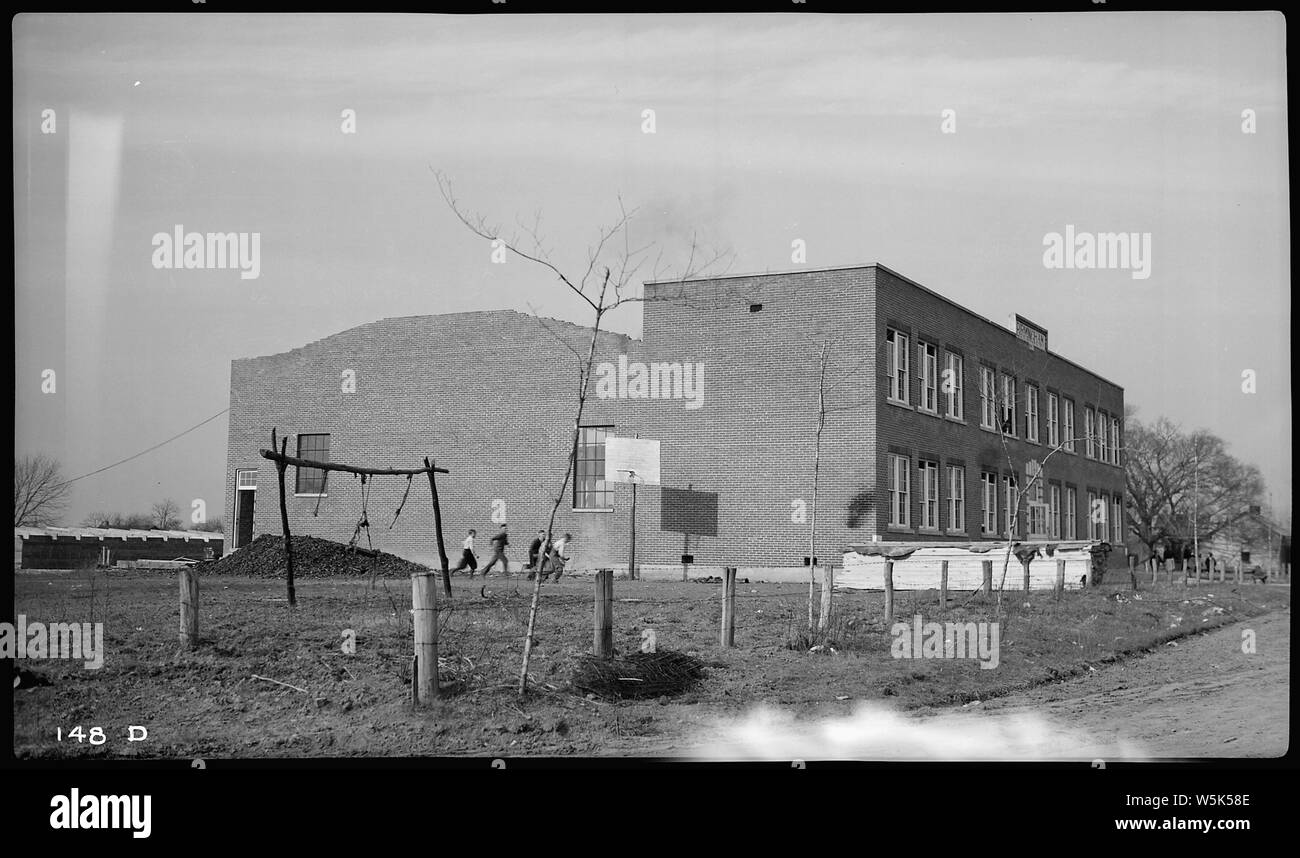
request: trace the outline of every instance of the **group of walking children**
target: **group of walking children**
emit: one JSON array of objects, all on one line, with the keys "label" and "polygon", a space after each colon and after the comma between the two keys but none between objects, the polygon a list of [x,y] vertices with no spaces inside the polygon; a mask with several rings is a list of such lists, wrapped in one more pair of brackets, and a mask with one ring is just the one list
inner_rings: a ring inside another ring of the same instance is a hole
[{"label": "group of walking children", "polygon": [[[572,542],[572,535],[568,533],[546,546],[546,532],[540,529],[529,547],[529,559],[525,568],[528,572],[527,579],[532,580],[540,572],[544,581],[552,576],[559,580],[569,559],[565,554],[566,547]],[[481,572],[485,577],[499,560],[502,565],[503,574],[509,575],[509,562],[505,554],[506,547],[509,543],[506,524],[501,524],[498,533],[491,538],[492,556]],[[453,574],[467,570],[471,578],[477,573],[478,565],[475,550],[476,529],[469,529],[463,544],[462,556],[458,565],[449,571]]]}]

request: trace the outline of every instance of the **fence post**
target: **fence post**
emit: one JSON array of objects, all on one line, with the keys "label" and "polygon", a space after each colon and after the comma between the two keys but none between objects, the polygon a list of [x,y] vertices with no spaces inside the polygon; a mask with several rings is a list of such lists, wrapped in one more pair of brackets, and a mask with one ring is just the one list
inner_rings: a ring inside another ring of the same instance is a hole
[{"label": "fence post", "polygon": [[613,657],[613,620],[612,616],[613,594],[613,569],[602,569],[597,571],[595,579],[594,604],[594,634],[593,653],[597,658],[608,659]]},{"label": "fence post", "polygon": [[1225,560],[1225,562],[1219,565],[1219,582],[1224,584],[1228,564]]},{"label": "fence post", "polygon": [[1239,586],[1242,582],[1243,568],[1243,564],[1239,556],[1237,561],[1236,570],[1236,582]]},{"label": "fence post", "polygon": [[1030,590],[1030,569],[1032,558],[1032,554],[1027,554],[1021,558],[1023,570],[1023,588],[1027,596]]},{"label": "fence post", "polygon": [[1056,560],[1056,578],[1054,598],[1058,601],[1061,599],[1064,587],[1065,577],[1066,561],[1059,556]]},{"label": "fence post", "polygon": [[736,567],[725,567],[724,574],[722,616],[720,643],[723,648],[734,647],[735,604],[735,587]]},{"label": "fence post", "polygon": [[822,589],[821,593],[820,612],[818,623],[818,629],[824,631],[828,628],[832,606],[832,594],[834,583],[834,566],[828,566],[823,569]]},{"label": "fence post", "polygon": [[179,637],[182,648],[189,649],[194,647],[198,640],[198,577],[197,570],[188,567],[179,569],[180,607],[180,622]]},{"label": "fence post", "polygon": [[982,565],[983,580],[982,587],[986,600],[992,597],[992,587],[993,565],[991,560],[983,560]]},{"label": "fence post", "polygon": [[948,593],[948,581],[949,561],[945,560],[941,562],[940,593],[940,606],[941,610],[946,610],[946,606]]},{"label": "fence post", "polygon": [[885,561],[884,576],[885,625],[892,625],[894,617],[894,598],[893,575],[894,559],[886,557]]},{"label": "fence post", "polygon": [[1132,554],[1129,554],[1127,559],[1132,587],[1135,591],[1137,589],[1136,562],[1136,556]]},{"label": "fence post", "polygon": [[411,573],[412,586],[414,651],[416,663],[412,678],[416,687],[415,700],[421,704],[427,703],[438,697],[437,611],[435,598],[434,573],[430,571]]}]

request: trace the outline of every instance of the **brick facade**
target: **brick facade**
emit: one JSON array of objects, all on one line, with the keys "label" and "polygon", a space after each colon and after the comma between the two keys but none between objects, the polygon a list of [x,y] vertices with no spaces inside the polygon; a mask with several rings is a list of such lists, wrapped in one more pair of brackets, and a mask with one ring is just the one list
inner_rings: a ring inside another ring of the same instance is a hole
[{"label": "brick facade", "polygon": [[[1024,441],[1024,385],[1039,385],[1040,438],[1046,440],[1046,393],[1050,390],[1074,399],[1076,431],[1082,433],[1085,405],[1122,417],[1123,389],[1049,352],[1031,349],[1010,332],[879,266],[646,284],[643,340],[602,333],[595,360],[704,365],[699,405],[675,398],[600,398],[593,386],[582,424],[610,426],[610,434],[660,439],[662,485],[718,493],[720,530],[715,538],[660,532],[659,492],[651,486],[637,491],[637,558],[640,565],[672,565],[686,552],[701,566],[800,567],[809,552],[820,350],[828,348],[817,498],[817,556],[835,564],[847,545],[872,539],[979,539],[979,469],[1011,470],[998,433],[979,428],[978,367],[983,360],[1016,377],[1018,436],[1006,445],[1018,473],[1028,458],[1044,459],[1048,447]],[[567,460],[580,361],[591,341],[588,328],[502,311],[391,319],[360,326],[284,354],[232,362],[226,520],[235,522],[235,471],[258,469],[254,534],[280,532],[275,468],[259,455],[275,425],[295,449],[296,433],[329,433],[332,461],[410,468],[427,454],[452,472],[438,479],[448,554],[454,563],[467,527],[477,527],[482,560],[501,501],[510,526],[512,559],[519,560],[548,513]],[[371,528],[376,547],[428,563],[436,559],[427,479],[416,480],[397,526],[387,529],[407,483],[399,477],[378,477],[369,498]],[[578,537],[573,550],[578,567],[619,566],[626,562],[630,486],[615,483],[611,512],[574,512],[570,487],[555,526]],[[347,541],[360,514],[360,481],[332,473],[325,498],[293,496],[293,468],[286,474],[292,531]],[[916,411],[921,394],[917,339],[935,343],[940,369],[948,349],[963,354],[963,423]],[[949,535],[944,486],[940,533],[920,531],[919,458],[938,461],[942,483],[949,463],[965,464],[966,530]],[[1123,468],[1087,459],[1081,443],[1077,454],[1056,453],[1044,469],[1049,480],[1078,487],[1080,539],[1085,537],[1087,491],[1123,496]],[[887,332],[890,327],[908,334],[910,408],[888,402]],[[910,529],[888,528],[890,451],[908,456],[911,472]],[[355,372],[356,393],[341,391],[344,370]]]}]

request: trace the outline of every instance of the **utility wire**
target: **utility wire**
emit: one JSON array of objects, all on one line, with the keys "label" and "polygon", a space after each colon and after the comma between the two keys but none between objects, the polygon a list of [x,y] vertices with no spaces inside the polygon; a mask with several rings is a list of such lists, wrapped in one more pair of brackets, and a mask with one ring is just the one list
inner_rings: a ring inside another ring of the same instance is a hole
[{"label": "utility wire", "polygon": [[228,412],[230,408],[228,407],[191,427],[147,449],[107,466],[60,483],[56,488],[67,485],[103,472],[140,457],[184,436]]}]

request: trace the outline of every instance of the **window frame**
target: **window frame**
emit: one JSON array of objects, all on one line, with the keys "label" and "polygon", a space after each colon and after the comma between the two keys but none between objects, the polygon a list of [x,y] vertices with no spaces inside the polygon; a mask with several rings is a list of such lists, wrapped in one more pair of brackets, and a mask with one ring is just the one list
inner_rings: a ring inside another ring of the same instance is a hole
[{"label": "window frame", "polygon": [[[936,343],[918,339],[917,343],[919,360],[918,375],[920,383],[919,398],[917,409],[925,413],[937,415],[939,406],[938,387],[939,361],[939,349]],[[927,399],[932,400],[932,405],[927,405]]]},{"label": "window frame", "polygon": [[[941,498],[940,468],[938,460],[928,459],[918,459],[918,471],[921,481],[919,530],[940,532]],[[926,523],[932,511],[934,521]],[[933,488],[933,497],[930,496]]]},{"label": "window frame", "polygon": [[1060,444],[1060,398],[1058,394],[1049,390],[1047,394],[1047,442],[1048,446],[1054,449]]},{"label": "window frame", "polygon": [[949,519],[947,528],[949,533],[966,533],[965,486],[965,466],[949,464],[947,468],[949,489],[948,504]]},{"label": "window frame", "polygon": [[[328,471],[304,466],[295,466],[295,474],[294,493],[295,497],[328,497]],[[313,433],[297,433],[296,446],[297,458],[323,462],[329,462],[331,443],[331,433],[311,432]],[[314,439],[321,438],[326,439],[323,448],[312,444],[308,449],[304,449],[303,439]],[[319,474],[319,490],[310,490],[315,486],[316,474]]]},{"label": "window frame", "polygon": [[952,390],[945,393],[941,390],[945,399],[945,416],[950,419],[964,421],[964,359],[963,355],[950,351],[945,351],[945,370],[952,373]]},{"label": "window frame", "polygon": [[986,471],[981,471],[980,475],[981,491],[981,534],[995,538],[997,537],[998,506],[997,502],[998,492],[998,476],[996,472]]},{"label": "window frame", "polygon": [[1039,389],[1037,385],[1027,383],[1025,392],[1026,404],[1025,412],[1026,426],[1026,441],[1033,443],[1039,443],[1039,414],[1038,410],[1039,396]]},{"label": "window frame", "polygon": [[[889,491],[889,528],[910,529],[910,484],[911,456],[890,452],[889,457],[890,468]],[[901,509],[902,513],[901,521],[895,517]],[[898,485],[901,476],[902,486]]]},{"label": "window frame", "polygon": [[997,418],[998,414],[997,403],[997,392],[996,371],[992,368],[985,365],[980,365],[981,428],[997,431]]},{"label": "window frame", "polygon": [[910,407],[910,367],[908,362],[910,358],[910,334],[888,325],[886,339],[887,357],[886,366],[890,376],[890,381],[887,396],[889,402]]},{"label": "window frame", "polygon": [[1065,452],[1072,454],[1077,454],[1077,446],[1075,438],[1075,403],[1073,399],[1063,396],[1062,401],[1064,405],[1063,420],[1064,437],[1062,447]]},{"label": "window frame", "polygon": [[[1002,373],[1001,378],[999,407],[997,415],[999,422],[999,431],[1011,438],[1017,438],[1016,426],[1017,412],[1016,406],[1017,380],[1014,375]],[[1008,391],[1010,395],[1008,402]],[[1005,427],[1009,427],[1008,431]]]},{"label": "window frame", "polygon": [[[614,511],[614,492],[605,469],[605,448],[604,441],[613,433],[614,425],[608,424],[593,424],[580,426],[578,443],[574,453],[575,457],[571,495],[571,508],[573,512],[609,513]],[[583,473],[583,466],[597,461],[601,462],[600,478],[594,478]],[[597,443],[583,442],[588,431],[603,433]],[[590,505],[579,505],[580,500],[607,501],[608,506]],[[600,457],[584,457],[583,452],[594,447],[600,450]],[[589,478],[594,485],[590,490],[582,486]]]},{"label": "window frame", "polygon": [[1078,494],[1077,487],[1067,485],[1064,489],[1064,526],[1062,538],[1066,540],[1078,540],[1077,519],[1077,506]]}]

